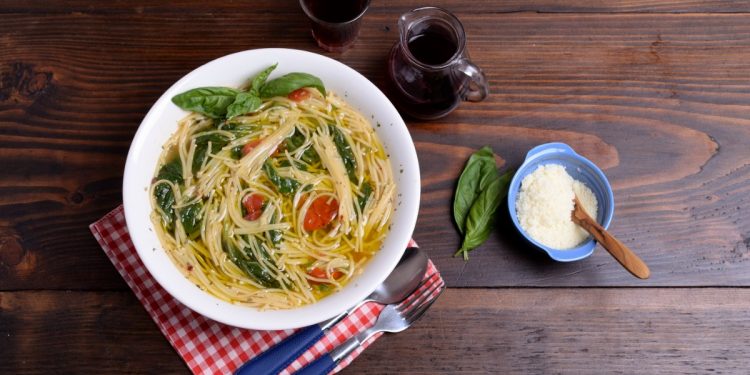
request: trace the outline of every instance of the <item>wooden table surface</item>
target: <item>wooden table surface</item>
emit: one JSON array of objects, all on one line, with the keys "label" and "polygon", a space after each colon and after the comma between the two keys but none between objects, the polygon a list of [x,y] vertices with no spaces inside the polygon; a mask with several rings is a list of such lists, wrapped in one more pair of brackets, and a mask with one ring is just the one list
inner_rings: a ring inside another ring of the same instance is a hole
[{"label": "wooden table surface", "polygon": [[[349,374],[409,373],[430,374],[474,373],[591,374],[614,373],[746,373],[750,367],[750,45],[750,3],[743,1],[436,0],[431,3],[412,0],[374,0],[356,46],[343,54],[329,54],[382,86],[386,54],[397,38],[396,17],[410,9],[432,3],[453,11],[465,24],[470,54],[490,80],[491,94],[483,103],[466,103],[448,117],[434,122],[408,122],[422,169],[422,204],[414,236],[440,269],[450,288],[419,323],[404,333],[383,337],[343,372]],[[305,17],[295,0],[146,2],[137,0],[33,2],[8,0],[0,1],[0,373],[182,373],[189,372],[95,242],[87,226],[120,203],[123,167],[130,142],[146,111],[173,82],[202,63],[236,51],[265,47],[297,48],[321,53],[310,37]],[[454,185],[467,157],[475,149],[489,143],[509,167],[519,165],[529,148],[548,141],[564,141],[602,167],[614,186],[616,206],[612,230],[651,266],[652,276],[647,282],[634,279],[600,248],[588,259],[568,264],[554,263],[522,243],[504,218],[485,245],[472,253],[469,263],[451,256],[460,244],[450,211]]]}]

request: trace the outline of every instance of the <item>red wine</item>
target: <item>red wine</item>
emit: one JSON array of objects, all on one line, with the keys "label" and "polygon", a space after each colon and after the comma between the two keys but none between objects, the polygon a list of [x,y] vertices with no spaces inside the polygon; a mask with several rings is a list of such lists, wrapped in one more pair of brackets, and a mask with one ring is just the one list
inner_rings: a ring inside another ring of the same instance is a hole
[{"label": "red wine", "polygon": [[433,119],[441,117],[452,111],[459,105],[468,82],[467,76],[454,73],[451,67],[439,67],[450,62],[459,49],[455,33],[442,23],[423,23],[413,26],[410,35],[407,35],[407,47],[400,44],[395,45],[390,54],[388,63],[389,83],[389,97],[402,113],[418,119]]},{"label": "red wine", "polygon": [[432,25],[427,27],[418,34],[411,37],[408,42],[408,48],[412,55],[419,61],[427,65],[441,65],[449,61],[457,51],[457,46],[451,32],[438,25]]},{"label": "red wine", "polygon": [[311,14],[322,21],[332,23],[338,23],[347,22],[352,20],[362,13],[368,5],[368,0],[304,0],[305,5],[307,6]]},{"label": "red wine", "polygon": [[369,4],[369,0],[303,0],[302,3],[303,8],[308,15],[311,21],[312,34],[319,46],[329,51],[340,52],[344,50],[354,43],[358,34],[361,22],[361,18],[357,18],[365,11]]}]

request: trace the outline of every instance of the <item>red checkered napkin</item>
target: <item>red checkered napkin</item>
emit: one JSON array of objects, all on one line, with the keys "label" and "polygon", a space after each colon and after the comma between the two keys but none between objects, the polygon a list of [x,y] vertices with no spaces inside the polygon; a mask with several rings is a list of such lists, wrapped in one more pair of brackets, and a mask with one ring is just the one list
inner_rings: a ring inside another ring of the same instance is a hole
[{"label": "red checkered napkin", "polygon": [[[232,327],[209,319],[191,310],[176,300],[161,287],[149,273],[139,258],[128,233],[122,205],[90,225],[90,229],[108,257],[165,336],[195,374],[224,374],[232,372],[245,362],[281,341],[291,334],[294,330],[272,331],[258,331]],[[282,374],[291,374],[319,356],[331,350],[358,332],[373,325],[384,306],[374,303],[367,303],[336,325],[317,343],[289,366]],[[336,373],[345,367],[382,334],[377,334],[339,363],[332,373]],[[426,275],[437,273],[436,269],[430,260]]]}]

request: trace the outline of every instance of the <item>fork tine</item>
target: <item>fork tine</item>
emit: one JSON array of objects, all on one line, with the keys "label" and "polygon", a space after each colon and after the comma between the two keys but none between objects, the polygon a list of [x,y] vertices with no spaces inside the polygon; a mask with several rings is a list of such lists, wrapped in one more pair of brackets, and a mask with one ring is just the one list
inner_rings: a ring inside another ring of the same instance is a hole
[{"label": "fork tine", "polygon": [[402,312],[407,312],[420,305],[432,296],[436,290],[444,286],[444,282],[438,278],[437,281],[433,282],[429,287],[419,292],[419,295],[415,296],[411,301],[407,301],[402,305],[397,307],[397,311]]},{"label": "fork tine", "polygon": [[443,286],[434,297],[430,300],[422,304],[416,308],[408,311],[406,316],[404,316],[404,320],[410,325],[420,318],[439,297],[445,289],[443,283]]},{"label": "fork tine", "polygon": [[[426,290],[432,287],[432,285],[440,281],[441,280],[439,275],[435,273],[431,275],[427,278],[423,280],[417,288],[416,288],[414,293],[401,302],[395,307],[397,311],[400,311],[408,308],[412,305],[421,297],[426,293]],[[425,288],[426,284],[430,286],[426,289]]]}]

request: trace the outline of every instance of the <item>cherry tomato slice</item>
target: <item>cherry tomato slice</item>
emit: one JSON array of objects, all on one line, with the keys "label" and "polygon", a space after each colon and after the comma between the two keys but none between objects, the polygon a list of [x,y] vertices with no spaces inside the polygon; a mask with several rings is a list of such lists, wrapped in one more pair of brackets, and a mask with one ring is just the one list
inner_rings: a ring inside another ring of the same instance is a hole
[{"label": "cherry tomato slice", "polygon": [[[317,267],[313,267],[308,273],[311,276],[317,278],[323,279],[327,278],[327,275],[325,270],[321,268]],[[334,270],[331,275],[333,279],[337,279],[344,275],[344,273],[338,270]]]},{"label": "cherry tomato slice", "polygon": [[296,102],[300,102],[307,99],[311,96],[310,92],[304,88],[300,88],[289,93],[287,97],[291,100],[295,101]]},{"label": "cherry tomato slice", "polygon": [[263,207],[265,200],[263,196],[259,194],[252,193],[247,195],[243,198],[242,203],[245,208],[246,212],[244,219],[251,221],[257,220],[263,212]]},{"label": "cherry tomato slice", "polygon": [[261,143],[262,139],[257,139],[252,141],[251,141],[244,145],[241,152],[243,156],[248,154],[256,147]]},{"label": "cherry tomato slice", "polygon": [[[262,142],[262,139],[258,139],[251,141],[244,145],[241,151],[243,156],[247,155],[248,154],[256,147]],[[275,148],[271,154],[275,154],[279,150],[281,145],[280,145]]]},{"label": "cherry tomato slice", "polygon": [[322,196],[315,199],[311,204],[306,213],[303,224],[305,231],[310,232],[324,227],[327,225],[337,217],[339,205],[336,199],[324,196]]},{"label": "cherry tomato slice", "polygon": [[326,278],[327,276],[325,270],[324,270],[320,268],[317,267],[313,268],[307,273],[311,276],[317,278]]}]

